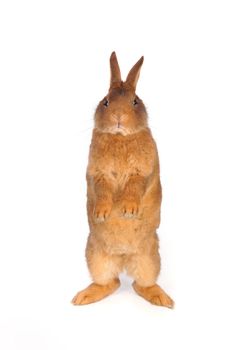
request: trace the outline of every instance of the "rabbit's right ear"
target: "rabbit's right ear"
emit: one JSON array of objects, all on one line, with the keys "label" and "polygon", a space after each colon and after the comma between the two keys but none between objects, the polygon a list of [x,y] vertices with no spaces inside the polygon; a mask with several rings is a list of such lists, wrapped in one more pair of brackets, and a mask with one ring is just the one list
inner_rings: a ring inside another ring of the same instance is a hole
[{"label": "rabbit's right ear", "polygon": [[113,51],[110,57],[110,68],[111,72],[110,87],[115,83],[120,83],[121,81],[121,75],[119,65],[117,59],[116,53],[114,52]]}]

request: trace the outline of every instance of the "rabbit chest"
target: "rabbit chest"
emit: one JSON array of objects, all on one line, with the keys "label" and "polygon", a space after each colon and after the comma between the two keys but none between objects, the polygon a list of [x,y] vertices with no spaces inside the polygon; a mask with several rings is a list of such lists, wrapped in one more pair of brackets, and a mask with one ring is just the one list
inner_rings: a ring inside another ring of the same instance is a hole
[{"label": "rabbit chest", "polygon": [[137,135],[133,135],[130,137],[126,137],[119,135],[111,135],[107,134],[102,137],[98,142],[93,145],[91,152],[91,167],[95,173],[101,174],[110,180],[113,184],[119,188],[123,188],[130,176],[138,174],[144,176],[148,176],[152,172],[154,165],[154,149],[153,140],[147,139],[141,137],[140,133]]},{"label": "rabbit chest", "polygon": [[140,152],[136,151],[137,147],[137,143],[135,139],[130,142],[126,142],[122,141],[122,142],[111,143],[107,149],[106,160],[105,164],[103,164],[103,168],[106,175],[114,184],[114,181],[118,187],[124,187],[125,184],[130,176],[139,172],[140,170],[140,156],[141,158]]}]

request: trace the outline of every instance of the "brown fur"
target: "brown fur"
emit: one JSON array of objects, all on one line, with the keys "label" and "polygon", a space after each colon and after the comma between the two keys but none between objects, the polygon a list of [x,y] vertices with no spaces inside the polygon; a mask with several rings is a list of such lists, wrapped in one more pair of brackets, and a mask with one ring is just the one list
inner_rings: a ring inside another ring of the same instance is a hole
[{"label": "brown fur", "polygon": [[173,307],[173,300],[155,283],[160,271],[159,245],[156,230],[159,226],[160,222],[161,190],[159,171],[159,162],[157,148],[147,123],[147,114],[144,104],[135,93],[136,86],[143,58],[138,61],[129,73],[126,81],[122,83],[119,66],[114,52],[110,57],[111,76],[109,93],[98,105],[95,116],[95,125],[91,142],[87,172],[87,208],[90,231],[86,251],[87,264],[94,283],[76,295],[72,301],[74,305],[86,304],[97,301],[110,294],[119,286],[119,273],[125,270],[135,281],[133,285],[136,292],[150,302],[157,305]]}]

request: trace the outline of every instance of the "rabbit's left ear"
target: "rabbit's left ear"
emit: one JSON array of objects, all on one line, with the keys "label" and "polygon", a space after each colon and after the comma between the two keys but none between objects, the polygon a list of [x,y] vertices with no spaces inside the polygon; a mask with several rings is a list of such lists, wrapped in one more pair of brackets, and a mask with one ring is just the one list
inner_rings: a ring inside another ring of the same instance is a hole
[{"label": "rabbit's left ear", "polygon": [[128,84],[132,86],[134,90],[136,90],[136,86],[139,78],[141,66],[142,66],[144,59],[143,55],[139,60],[132,68],[128,74],[126,81]]},{"label": "rabbit's left ear", "polygon": [[116,54],[117,53],[113,52],[112,53],[110,57],[110,68],[111,72],[110,87],[115,83],[120,83],[121,81],[121,75],[119,66]]}]

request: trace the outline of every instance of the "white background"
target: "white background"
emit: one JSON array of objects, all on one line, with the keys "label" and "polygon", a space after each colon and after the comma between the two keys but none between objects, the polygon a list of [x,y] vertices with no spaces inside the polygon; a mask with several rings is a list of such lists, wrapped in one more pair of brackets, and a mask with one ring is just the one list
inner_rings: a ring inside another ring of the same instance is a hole
[{"label": "white background", "polygon": [[[70,349],[129,349],[133,348],[178,349],[232,349],[232,265],[232,216],[233,190],[232,186],[233,54],[233,20],[232,1],[185,0],[171,1],[58,1],[20,1],[2,0],[0,6],[0,240],[0,347],[5,350]],[[98,303],[81,307],[73,307],[69,302],[77,291],[87,286],[90,281],[85,263],[84,252],[88,230],[85,205],[86,197],[85,174],[95,106],[107,91],[109,80],[109,55],[116,50],[124,78],[133,64],[144,54],[145,58],[137,91],[148,107],[151,128],[159,148],[163,189],[162,223],[159,232],[161,244],[162,268],[159,283],[176,301],[176,309],[170,310],[150,305],[133,292],[130,279],[122,275],[122,287],[113,295]]]}]

